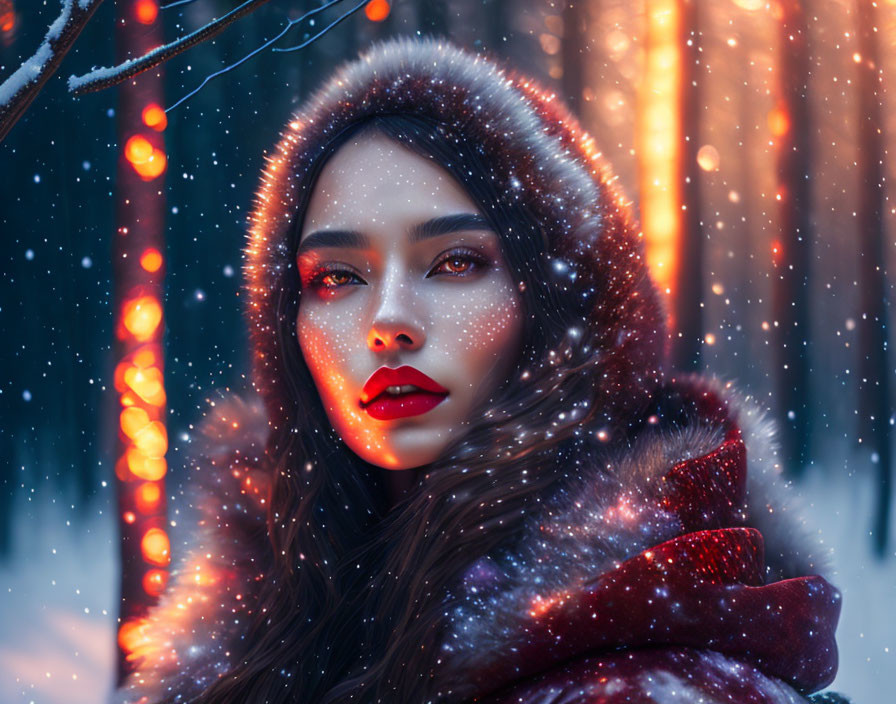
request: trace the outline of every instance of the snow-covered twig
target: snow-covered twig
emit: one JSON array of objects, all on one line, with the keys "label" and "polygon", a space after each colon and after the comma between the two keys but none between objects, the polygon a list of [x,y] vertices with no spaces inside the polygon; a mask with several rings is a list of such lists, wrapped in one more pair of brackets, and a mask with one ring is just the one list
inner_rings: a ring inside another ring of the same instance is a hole
[{"label": "snow-covered twig", "polygon": [[[166,112],[174,109],[193,96],[212,80],[217,77],[232,70],[259,53],[270,47],[288,33],[291,28],[311,15],[318,13],[342,1],[340,0],[331,0],[323,5],[310,11],[299,17],[288,21],[281,31],[271,39],[261,45],[239,60],[207,76],[197,88],[181,98],[166,110]],[[318,39],[331,29],[351,15],[366,5],[369,0],[364,0],[353,7],[316,34],[311,37],[300,45],[286,49],[280,49],[274,48],[273,51],[292,51],[300,49]]]},{"label": "snow-covered twig", "polygon": [[241,18],[255,11],[270,0],[246,0],[243,3],[221,17],[213,20],[197,30],[174,41],[159,47],[136,59],[130,59],[115,67],[99,68],[81,76],[70,76],[68,80],[68,88],[75,96],[100,90],[121,83],[138,74],[150,69],[206,40],[216,37],[230,25]]},{"label": "snow-covered twig", "polygon": [[25,112],[46,82],[56,71],[67,53],[100,4],[103,0],[62,0],[62,8],[57,18],[50,26],[41,44],[33,56],[28,59],[0,85],[0,142],[4,139],[12,127]]}]

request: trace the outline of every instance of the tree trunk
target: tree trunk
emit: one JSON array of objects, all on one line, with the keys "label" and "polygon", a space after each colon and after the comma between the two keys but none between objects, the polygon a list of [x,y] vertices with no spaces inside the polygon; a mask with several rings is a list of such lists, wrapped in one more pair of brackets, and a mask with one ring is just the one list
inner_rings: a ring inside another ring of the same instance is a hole
[{"label": "tree trunk", "polygon": [[586,13],[580,0],[564,0],[561,14],[563,27],[563,37],[561,47],[562,73],[561,86],[563,97],[569,106],[576,115],[581,115],[581,111],[585,86],[585,75],[584,70],[587,48],[586,21]]},{"label": "tree trunk", "polygon": [[703,332],[702,307],[704,275],[703,258],[703,236],[700,220],[700,180],[697,162],[697,152],[699,148],[699,125],[701,116],[699,49],[700,38],[696,0],[679,0],[681,69],[678,94],[680,122],[680,156],[678,166],[681,197],[679,236],[677,260],[676,289],[673,302],[676,328],[673,332],[671,351],[674,368],[684,370],[700,369]]},{"label": "tree trunk", "polygon": [[813,236],[811,220],[810,155],[812,129],[808,97],[809,61],[808,32],[804,12],[798,0],[784,0],[780,5],[782,17],[779,26],[780,57],[779,66],[779,110],[789,127],[778,137],[777,148],[780,212],[780,236],[773,249],[774,273],[772,299],[775,328],[776,383],[784,466],[790,473],[800,476],[807,464],[812,431],[809,344],[809,295],[810,255]]},{"label": "tree trunk", "polygon": [[857,0],[859,55],[858,71],[859,121],[858,170],[860,182],[858,221],[860,244],[860,272],[861,310],[858,319],[860,406],[858,437],[868,439],[868,444],[876,459],[878,485],[872,531],[874,547],[879,557],[884,557],[887,548],[892,485],[890,377],[891,371],[888,359],[888,307],[885,263],[887,258],[885,228],[883,220],[885,201],[883,156],[886,152],[882,129],[880,56],[876,36],[876,9],[870,0]]},{"label": "tree trunk", "polygon": [[[167,580],[166,517],[164,477],[164,454],[167,447],[164,394],[150,383],[163,370],[163,323],[160,317],[163,298],[164,202],[164,145],[158,122],[163,116],[143,112],[151,105],[164,106],[160,69],[154,69],[119,87],[117,121],[120,153],[117,170],[117,226],[112,245],[116,326],[116,339],[114,349],[116,390],[120,392],[120,425],[116,464],[121,554],[121,586],[118,676],[121,683],[132,665],[125,658],[139,643],[138,625]],[[162,43],[161,18],[138,14],[138,2],[131,0],[119,4],[116,25],[117,58],[121,61],[139,55]]]}]

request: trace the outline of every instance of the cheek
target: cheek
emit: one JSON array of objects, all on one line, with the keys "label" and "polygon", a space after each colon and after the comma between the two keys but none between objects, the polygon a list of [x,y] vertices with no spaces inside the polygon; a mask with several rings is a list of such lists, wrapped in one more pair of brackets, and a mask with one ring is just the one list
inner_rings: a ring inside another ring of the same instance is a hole
[{"label": "cheek", "polygon": [[460,364],[470,367],[471,377],[477,378],[491,370],[497,359],[514,358],[522,327],[521,303],[513,294],[511,289],[496,290],[492,288],[464,296],[444,319],[446,326],[444,340],[452,359],[458,360]]},{"label": "cheek", "polygon": [[321,393],[336,393],[344,388],[347,380],[346,375],[349,363],[356,353],[358,322],[352,316],[324,308],[318,309],[310,306],[300,311],[297,320],[297,333],[303,356]]}]

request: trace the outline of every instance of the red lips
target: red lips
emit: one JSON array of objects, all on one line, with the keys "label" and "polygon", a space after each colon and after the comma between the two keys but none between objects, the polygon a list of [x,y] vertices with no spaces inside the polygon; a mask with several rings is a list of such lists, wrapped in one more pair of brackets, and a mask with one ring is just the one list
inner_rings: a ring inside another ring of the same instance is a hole
[{"label": "red lips", "polygon": [[387,367],[381,367],[370,377],[363,387],[361,395],[361,404],[362,408],[367,406],[389,386],[413,385],[424,391],[436,394],[448,394],[448,390],[420,371],[410,366],[405,365],[396,369],[391,369]]},{"label": "red lips", "polygon": [[[404,366],[397,369],[383,367],[376,371],[366,383],[361,394],[360,407],[375,420],[388,421],[424,414],[436,407],[448,396],[449,391],[421,372],[409,366]],[[409,384],[419,387],[411,391],[395,395],[383,392],[388,386]]]}]

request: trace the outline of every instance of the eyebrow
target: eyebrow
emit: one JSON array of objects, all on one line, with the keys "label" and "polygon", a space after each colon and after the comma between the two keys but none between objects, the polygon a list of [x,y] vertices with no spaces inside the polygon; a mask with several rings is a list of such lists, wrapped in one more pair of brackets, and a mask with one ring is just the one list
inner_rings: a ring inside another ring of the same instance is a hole
[{"label": "eyebrow", "polygon": [[[461,213],[438,217],[415,225],[410,230],[410,241],[414,243],[453,232],[473,230],[493,230],[484,216],[474,213]],[[319,230],[309,234],[299,245],[296,256],[300,257],[312,249],[327,247],[354,248],[362,248],[370,246],[370,240],[365,234],[351,230]]]}]

